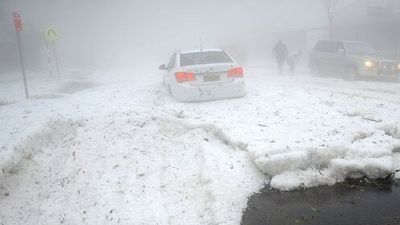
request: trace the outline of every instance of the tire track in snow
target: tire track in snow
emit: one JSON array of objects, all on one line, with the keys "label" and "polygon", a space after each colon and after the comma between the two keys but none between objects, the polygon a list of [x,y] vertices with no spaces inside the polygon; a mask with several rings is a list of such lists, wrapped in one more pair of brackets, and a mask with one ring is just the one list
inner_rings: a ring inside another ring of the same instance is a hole
[{"label": "tire track in snow", "polygon": [[181,123],[165,119],[157,119],[158,126],[160,127],[160,134],[165,135],[170,144],[169,148],[162,150],[163,168],[160,175],[161,191],[164,198],[164,205],[169,215],[169,224],[215,224],[215,213],[212,206],[215,200],[212,192],[208,187],[210,180],[204,175],[205,164],[207,159],[204,150],[201,145],[208,136],[206,132],[200,129],[188,129]]},{"label": "tire track in snow", "polygon": [[[3,157],[0,161],[1,173],[0,180],[9,175],[18,174],[25,166],[36,154],[41,153],[43,149],[50,147],[55,147],[59,144],[69,144],[76,136],[78,127],[81,126],[81,122],[57,118],[59,119],[51,119],[44,125],[32,134],[27,136],[24,140],[16,141],[16,144],[10,143],[8,146],[1,150]],[[4,152],[9,152],[9,154],[5,154]]]},{"label": "tire track in snow", "polygon": [[[39,129],[14,147],[13,157],[9,158],[3,166],[3,175],[0,180],[2,185],[0,192],[6,192],[5,197],[0,196],[0,211],[4,213],[0,215],[0,221],[8,221],[7,224],[40,224],[41,214],[43,214],[42,204],[37,204],[41,202],[45,204],[55,192],[58,186],[63,186],[71,181],[61,172],[68,162],[70,153],[69,149],[76,144],[75,140],[78,128],[82,126],[81,121],[76,121],[64,119],[53,119]],[[54,151],[59,148],[63,148],[65,151]]]}]

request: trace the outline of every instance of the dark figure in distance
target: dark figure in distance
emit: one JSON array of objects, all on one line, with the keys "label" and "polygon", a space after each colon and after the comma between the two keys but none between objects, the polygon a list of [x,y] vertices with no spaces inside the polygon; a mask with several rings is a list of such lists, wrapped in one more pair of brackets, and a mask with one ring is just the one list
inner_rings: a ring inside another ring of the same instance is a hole
[{"label": "dark figure in distance", "polygon": [[288,49],[286,45],[280,40],[279,40],[277,44],[276,43],[273,49],[272,54],[275,59],[276,60],[279,71],[279,74],[282,74],[283,66],[286,61],[288,57]]}]

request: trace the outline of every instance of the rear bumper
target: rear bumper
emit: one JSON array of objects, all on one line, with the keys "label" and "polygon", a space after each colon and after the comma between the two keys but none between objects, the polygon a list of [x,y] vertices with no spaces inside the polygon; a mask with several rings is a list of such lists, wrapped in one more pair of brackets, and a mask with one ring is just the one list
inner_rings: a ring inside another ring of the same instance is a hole
[{"label": "rear bumper", "polygon": [[217,100],[223,99],[236,98],[242,97],[246,95],[246,89],[244,80],[239,80],[241,81],[236,81],[231,83],[210,85],[208,86],[191,86],[187,84],[183,85],[175,84],[171,89],[171,93],[176,100],[182,102],[197,102]]}]

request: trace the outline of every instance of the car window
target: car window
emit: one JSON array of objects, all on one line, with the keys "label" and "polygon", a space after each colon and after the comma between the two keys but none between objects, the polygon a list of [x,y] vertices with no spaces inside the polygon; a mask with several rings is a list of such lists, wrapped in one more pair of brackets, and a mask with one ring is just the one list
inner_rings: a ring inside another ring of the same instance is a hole
[{"label": "car window", "polygon": [[377,51],[371,46],[367,44],[363,43],[346,43],[346,49],[348,54],[359,55],[376,55],[377,53]]},{"label": "car window", "polygon": [[234,62],[232,60],[225,52],[221,51],[211,51],[207,52],[201,52],[189,53],[181,54],[180,59],[180,65],[184,67],[184,66],[199,65],[205,64],[226,63],[230,63]]},{"label": "car window", "polygon": [[325,41],[321,41],[319,42],[318,42],[315,48],[315,51],[322,52],[326,52],[328,49],[328,43]]},{"label": "car window", "polygon": [[336,42],[331,42],[330,51],[332,53],[338,53],[340,49],[344,50],[344,44],[342,42],[334,41]]},{"label": "car window", "polygon": [[345,48],[343,42],[337,42],[336,47],[337,45],[336,52],[340,52],[338,51],[341,50],[345,51]]},{"label": "car window", "polygon": [[332,53],[336,53],[340,47],[340,42],[328,41],[322,41],[318,43],[315,48],[315,51],[322,52]]},{"label": "car window", "polygon": [[168,64],[168,69],[174,68],[176,64],[176,52],[171,58]]}]

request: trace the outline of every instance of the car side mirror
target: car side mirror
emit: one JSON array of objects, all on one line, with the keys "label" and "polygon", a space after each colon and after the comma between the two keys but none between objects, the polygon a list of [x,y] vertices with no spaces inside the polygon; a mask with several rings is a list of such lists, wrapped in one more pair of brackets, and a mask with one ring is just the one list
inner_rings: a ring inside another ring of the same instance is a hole
[{"label": "car side mirror", "polygon": [[337,51],[339,55],[343,55],[344,57],[345,53],[345,50],[343,49],[338,49],[338,51]]},{"label": "car side mirror", "polygon": [[167,70],[167,68],[165,64],[163,64],[159,66],[159,70]]}]

